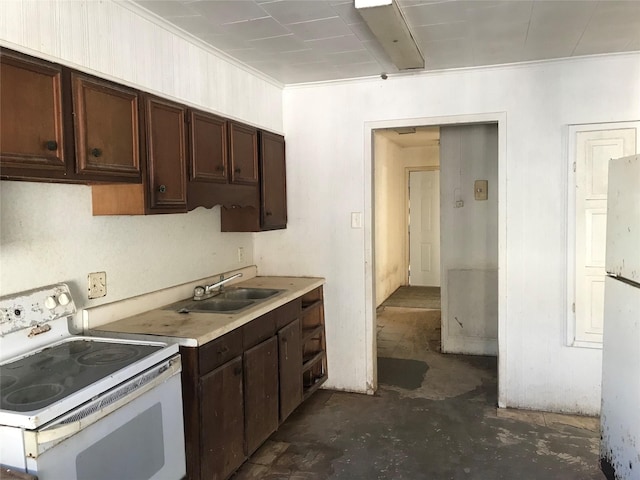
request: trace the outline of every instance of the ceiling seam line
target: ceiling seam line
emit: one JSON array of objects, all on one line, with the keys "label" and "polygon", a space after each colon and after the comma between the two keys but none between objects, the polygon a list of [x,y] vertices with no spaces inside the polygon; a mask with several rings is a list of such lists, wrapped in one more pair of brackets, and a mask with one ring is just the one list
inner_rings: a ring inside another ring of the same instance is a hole
[{"label": "ceiling seam line", "polygon": [[598,2],[594,8],[590,16],[588,21],[586,22],[585,26],[571,52],[571,56],[573,57],[577,48],[580,43],[594,16],[597,8]]}]

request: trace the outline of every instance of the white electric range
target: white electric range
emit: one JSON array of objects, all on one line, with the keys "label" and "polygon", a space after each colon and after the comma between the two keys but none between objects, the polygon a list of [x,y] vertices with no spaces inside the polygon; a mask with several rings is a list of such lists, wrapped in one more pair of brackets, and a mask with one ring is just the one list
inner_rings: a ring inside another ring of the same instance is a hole
[{"label": "white electric range", "polygon": [[37,474],[40,480],[181,479],[186,475],[180,374],[181,364],[177,344],[90,337],[72,334],[69,327],[76,308],[67,284],[56,284],[0,298],[0,463],[28,473]]}]

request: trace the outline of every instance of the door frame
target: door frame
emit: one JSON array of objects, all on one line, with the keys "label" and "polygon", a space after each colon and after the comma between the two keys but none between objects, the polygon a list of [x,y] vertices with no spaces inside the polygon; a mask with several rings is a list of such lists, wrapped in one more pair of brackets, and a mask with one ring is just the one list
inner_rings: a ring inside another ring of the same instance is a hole
[{"label": "door frame", "polygon": [[506,408],[506,381],[508,364],[506,344],[507,326],[507,299],[506,295],[507,275],[506,267],[507,263],[507,230],[506,226],[507,212],[507,167],[507,138],[506,111],[492,113],[432,117],[411,118],[377,121],[365,121],[364,126],[364,169],[365,173],[364,192],[364,231],[365,307],[365,340],[367,393],[372,394],[377,390],[377,359],[375,303],[375,226],[374,197],[375,193],[374,172],[374,143],[373,131],[378,129],[421,126],[425,127],[496,123],[498,127],[498,407]]},{"label": "door frame", "polygon": [[[436,166],[412,167],[405,167],[405,219],[406,219],[404,232],[405,238],[404,245],[405,243],[405,263],[404,267],[405,275],[405,283],[409,285],[410,252],[410,237],[409,232],[410,212],[409,208],[410,192],[409,185],[410,177],[410,173],[424,171],[440,171],[440,165]],[[440,282],[442,285],[442,271],[440,277]]]},{"label": "door frame", "polygon": [[[619,122],[580,124],[569,124],[565,130],[566,134],[567,151],[565,191],[567,219],[566,242],[566,264],[567,270],[565,290],[566,294],[566,310],[565,345],[571,347],[601,349],[603,344],[576,340],[576,318],[574,306],[576,299],[576,196],[575,192],[576,176],[574,165],[576,161],[577,145],[577,133],[585,132],[602,131],[621,129],[634,129],[640,134],[640,121],[625,121]],[[640,135],[638,135],[636,141],[636,153],[640,153]]]}]

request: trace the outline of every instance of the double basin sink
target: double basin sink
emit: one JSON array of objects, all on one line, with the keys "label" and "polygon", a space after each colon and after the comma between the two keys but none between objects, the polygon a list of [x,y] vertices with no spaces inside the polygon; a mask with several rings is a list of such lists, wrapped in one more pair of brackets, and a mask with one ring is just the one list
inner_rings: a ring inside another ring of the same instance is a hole
[{"label": "double basin sink", "polygon": [[192,299],[184,300],[164,307],[163,310],[173,310],[179,313],[228,313],[233,314],[257,304],[278,294],[284,290],[258,288],[231,288],[209,298],[197,301]]}]

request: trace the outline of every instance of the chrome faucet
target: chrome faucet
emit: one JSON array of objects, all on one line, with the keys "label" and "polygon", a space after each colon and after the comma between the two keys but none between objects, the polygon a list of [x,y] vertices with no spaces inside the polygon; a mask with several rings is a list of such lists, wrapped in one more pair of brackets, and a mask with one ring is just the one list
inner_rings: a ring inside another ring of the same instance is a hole
[{"label": "chrome faucet", "polygon": [[[232,280],[244,276],[241,272],[224,279],[224,274],[220,275],[220,279],[219,281],[209,285],[195,287],[193,299],[197,301],[198,300],[203,300],[222,293],[225,284]],[[214,291],[217,287],[218,291]]]}]

